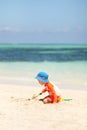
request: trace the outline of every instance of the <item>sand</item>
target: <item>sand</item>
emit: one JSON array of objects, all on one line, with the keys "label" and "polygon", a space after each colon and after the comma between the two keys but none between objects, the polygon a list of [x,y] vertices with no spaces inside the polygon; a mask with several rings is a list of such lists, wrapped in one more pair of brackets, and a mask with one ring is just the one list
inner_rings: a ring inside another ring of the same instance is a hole
[{"label": "sand", "polygon": [[40,92],[42,88],[38,87],[19,86],[15,85],[6,85],[0,84],[0,130],[43,130],[83,130],[87,130],[87,91],[77,90],[73,90],[63,89],[61,90],[62,92],[63,97],[72,98],[72,101],[62,102],[54,104],[44,104],[37,99],[31,100],[27,100],[32,97],[33,94],[38,93]]}]

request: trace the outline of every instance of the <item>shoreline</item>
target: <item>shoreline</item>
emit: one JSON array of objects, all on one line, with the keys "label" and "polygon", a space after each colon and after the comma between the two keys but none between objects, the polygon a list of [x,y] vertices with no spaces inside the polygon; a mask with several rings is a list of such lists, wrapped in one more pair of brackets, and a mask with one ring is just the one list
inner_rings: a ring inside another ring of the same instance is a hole
[{"label": "shoreline", "polygon": [[[74,89],[87,90],[87,62],[74,62],[64,63],[46,62],[37,63],[29,62],[20,62],[14,63],[16,62],[9,63],[9,62],[7,63],[0,63],[0,84],[5,85],[12,85],[27,86],[31,87],[29,86],[35,87],[39,86],[37,82],[34,77],[39,72],[43,70],[49,74],[49,80],[53,82],[61,89]],[[56,71],[56,75],[55,73]]]}]

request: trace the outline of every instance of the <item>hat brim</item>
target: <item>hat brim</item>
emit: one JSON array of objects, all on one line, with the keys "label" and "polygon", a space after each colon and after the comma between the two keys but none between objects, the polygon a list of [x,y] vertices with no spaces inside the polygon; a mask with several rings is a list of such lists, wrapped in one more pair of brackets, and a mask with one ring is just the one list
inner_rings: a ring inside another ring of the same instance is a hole
[{"label": "hat brim", "polygon": [[47,79],[43,79],[37,76],[34,78],[45,83],[48,83],[50,81]]}]

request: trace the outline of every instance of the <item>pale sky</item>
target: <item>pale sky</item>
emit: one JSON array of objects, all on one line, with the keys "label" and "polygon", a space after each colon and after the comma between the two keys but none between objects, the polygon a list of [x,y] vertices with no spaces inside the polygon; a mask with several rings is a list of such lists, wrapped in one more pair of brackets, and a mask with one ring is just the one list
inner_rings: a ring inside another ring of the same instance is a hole
[{"label": "pale sky", "polygon": [[87,0],[0,0],[0,43],[87,43]]}]

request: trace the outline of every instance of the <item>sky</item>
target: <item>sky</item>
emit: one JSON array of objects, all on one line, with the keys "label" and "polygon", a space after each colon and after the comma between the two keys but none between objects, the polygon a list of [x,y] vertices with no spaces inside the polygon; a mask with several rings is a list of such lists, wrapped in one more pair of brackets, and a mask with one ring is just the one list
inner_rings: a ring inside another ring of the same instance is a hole
[{"label": "sky", "polygon": [[0,43],[87,43],[87,0],[0,0]]}]

